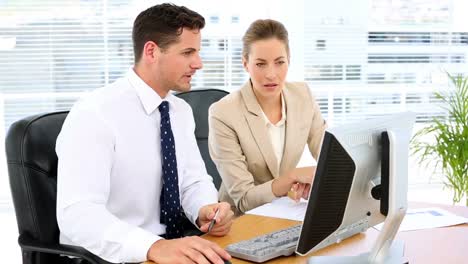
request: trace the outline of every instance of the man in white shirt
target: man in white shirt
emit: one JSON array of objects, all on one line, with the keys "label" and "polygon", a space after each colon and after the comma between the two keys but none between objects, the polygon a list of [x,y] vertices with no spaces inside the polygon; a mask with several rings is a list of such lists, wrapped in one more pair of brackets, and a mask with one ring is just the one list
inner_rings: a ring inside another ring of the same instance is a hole
[{"label": "man in white shirt", "polygon": [[230,258],[229,254],[217,245],[199,237],[181,237],[180,218],[183,214],[203,232],[207,232],[212,219],[216,218],[210,234],[220,236],[227,234],[232,224],[233,213],[228,203],[218,203],[217,192],[210,177],[207,173],[194,136],[195,126],[192,111],[189,105],[168,92],[190,90],[190,81],[195,72],[203,66],[199,55],[201,39],[200,31],[204,26],[204,18],[192,10],[170,4],[162,4],[151,7],[139,14],[133,25],[133,37],[135,64],[125,77],[103,88],[95,90],[76,104],[69,113],[57,141],[56,151],[58,156],[57,213],[61,243],[81,246],[109,262],[139,262],[151,260],[160,264],[169,263],[223,263]]}]

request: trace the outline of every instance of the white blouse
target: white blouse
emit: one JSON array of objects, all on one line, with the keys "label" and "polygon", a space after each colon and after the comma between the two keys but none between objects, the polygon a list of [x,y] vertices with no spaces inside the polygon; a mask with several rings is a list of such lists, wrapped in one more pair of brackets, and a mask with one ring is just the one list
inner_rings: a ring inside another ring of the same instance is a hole
[{"label": "white blouse", "polygon": [[275,154],[277,159],[277,164],[278,172],[280,166],[283,154],[285,142],[285,130],[286,118],[285,103],[284,98],[281,92],[281,107],[282,117],[280,121],[275,124],[271,123],[268,118],[262,110],[263,115],[268,132],[271,143]]}]

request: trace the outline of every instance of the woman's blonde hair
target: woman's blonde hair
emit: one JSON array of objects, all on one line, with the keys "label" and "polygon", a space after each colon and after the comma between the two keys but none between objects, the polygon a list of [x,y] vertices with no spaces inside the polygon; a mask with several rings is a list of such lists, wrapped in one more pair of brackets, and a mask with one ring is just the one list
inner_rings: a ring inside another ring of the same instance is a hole
[{"label": "woman's blonde hair", "polygon": [[290,52],[289,48],[289,44],[288,33],[286,29],[283,24],[277,21],[270,19],[260,19],[253,22],[249,27],[244,35],[242,39],[243,43],[243,57],[248,61],[248,56],[250,52],[251,46],[254,42],[261,40],[265,40],[275,38],[284,43],[287,53],[289,59]]}]

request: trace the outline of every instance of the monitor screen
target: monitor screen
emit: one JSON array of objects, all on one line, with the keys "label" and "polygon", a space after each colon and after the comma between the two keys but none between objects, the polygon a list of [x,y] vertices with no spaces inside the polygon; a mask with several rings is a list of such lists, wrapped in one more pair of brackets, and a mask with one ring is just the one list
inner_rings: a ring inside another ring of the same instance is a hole
[{"label": "monitor screen", "polygon": [[[358,233],[384,221],[388,215],[398,215],[402,219],[406,210],[408,151],[409,142],[415,117],[413,113],[407,112],[328,129],[325,133],[314,179],[300,236],[296,250],[298,254],[303,255],[313,252]],[[394,234],[385,234],[393,239]]]}]

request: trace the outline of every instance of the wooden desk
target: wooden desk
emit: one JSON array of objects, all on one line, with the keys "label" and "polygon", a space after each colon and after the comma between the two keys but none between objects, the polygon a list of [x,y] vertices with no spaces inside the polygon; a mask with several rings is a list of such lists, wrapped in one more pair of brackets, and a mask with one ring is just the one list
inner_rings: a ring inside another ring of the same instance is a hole
[{"label": "wooden desk", "polygon": [[[402,232],[397,234],[397,239],[405,241],[405,259],[409,260],[410,264],[427,263],[468,263],[468,224],[449,227]],[[235,220],[229,235],[222,237],[216,237],[205,235],[203,237],[218,244],[224,248],[229,244],[250,238],[279,229],[288,227],[297,224],[297,221],[250,215],[243,215]],[[266,262],[275,264],[284,263],[292,264],[299,263],[306,263],[308,257],[314,255],[318,256],[323,255],[333,255],[337,256],[356,255],[370,250],[378,234],[377,230],[370,227],[366,233],[359,234],[344,240],[339,244],[332,245],[313,253],[306,257],[294,256],[286,257],[282,257]],[[456,206],[450,206],[416,203],[411,203],[412,208],[430,207],[435,206],[468,218],[468,207]],[[241,263],[251,263],[249,262],[234,258],[230,261],[234,264]],[[152,262],[147,262],[144,264],[149,264]]]}]

